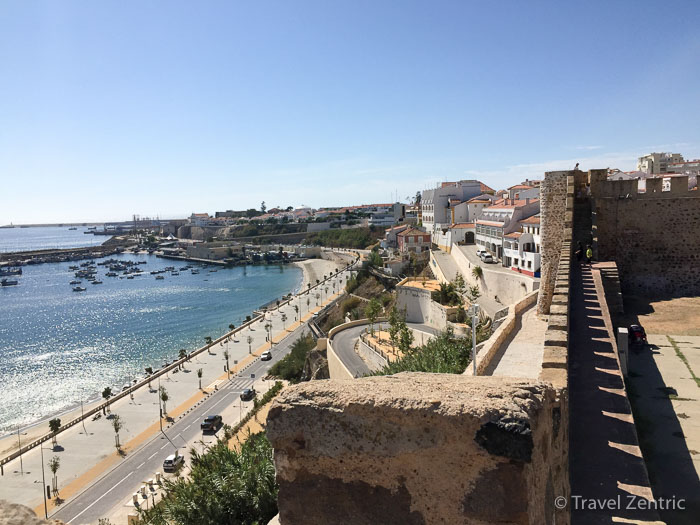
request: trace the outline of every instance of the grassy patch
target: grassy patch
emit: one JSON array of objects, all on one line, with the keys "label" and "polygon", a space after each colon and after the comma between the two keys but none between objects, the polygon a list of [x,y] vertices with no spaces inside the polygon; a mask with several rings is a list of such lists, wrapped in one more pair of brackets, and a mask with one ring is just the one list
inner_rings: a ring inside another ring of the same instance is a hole
[{"label": "grassy patch", "polygon": [[296,383],[300,382],[308,352],[312,350],[315,346],[315,342],[312,335],[308,334],[301,337],[295,341],[289,354],[273,365],[268,373],[272,376],[284,379],[292,383]]}]

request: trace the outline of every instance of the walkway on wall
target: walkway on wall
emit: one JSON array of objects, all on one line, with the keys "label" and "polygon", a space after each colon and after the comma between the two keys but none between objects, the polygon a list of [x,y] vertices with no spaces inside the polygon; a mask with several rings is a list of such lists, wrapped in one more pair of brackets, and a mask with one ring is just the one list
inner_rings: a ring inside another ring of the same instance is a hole
[{"label": "walkway on wall", "polygon": [[[574,261],[571,278],[569,352],[570,440],[570,475],[572,496],[602,501],[614,498],[623,503],[629,502],[630,495],[650,497],[651,491],[646,469],[638,444],[637,437],[619,366],[608,310],[605,302],[599,273],[587,267],[582,268]],[[571,498],[572,525],[610,524],[613,516],[622,518],[646,520],[659,519],[655,512],[624,508],[599,510],[583,509]]]},{"label": "walkway on wall", "polygon": [[535,303],[516,318],[516,322],[513,332],[503,344],[485,371],[484,375],[519,377],[537,379],[541,371],[544,346],[544,338],[547,327],[547,322],[537,317],[536,312],[537,308]]}]

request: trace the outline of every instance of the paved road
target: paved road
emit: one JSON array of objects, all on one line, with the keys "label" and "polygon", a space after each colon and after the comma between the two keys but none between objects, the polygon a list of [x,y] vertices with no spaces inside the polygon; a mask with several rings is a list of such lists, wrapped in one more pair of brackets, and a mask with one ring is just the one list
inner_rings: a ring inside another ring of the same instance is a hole
[{"label": "paved road", "polygon": [[[163,460],[177,448],[185,447],[187,442],[202,435],[199,426],[201,421],[206,415],[220,413],[224,407],[239,403],[239,394],[244,388],[249,387],[259,378],[265,375],[270,366],[281,359],[289,352],[294,341],[308,328],[304,325],[296,330],[274,347],[272,361],[257,360],[237,376],[221,384],[219,390],[204,400],[165,431],[167,435],[158,434],[139,449],[128,455],[120,464],[62,507],[49,517],[73,524],[94,523],[100,518],[105,517],[116,504],[125,500],[139,488],[144,481],[155,477],[155,472],[162,471]],[[252,401],[242,404],[246,410],[252,407]],[[251,374],[255,374],[255,379],[251,379]]]},{"label": "paved road", "polygon": [[[343,330],[337,333],[332,340],[332,345],[336,354],[348,370],[356,377],[362,377],[372,372],[364,361],[355,350],[355,343],[359,338],[361,333],[367,329],[368,325],[361,325]],[[439,330],[425,324],[417,323],[406,323],[409,327],[415,330],[426,333],[426,337],[423,342],[426,342],[428,338],[439,334]],[[388,323],[376,323],[376,329],[388,329]],[[418,339],[418,343],[422,342]]]}]

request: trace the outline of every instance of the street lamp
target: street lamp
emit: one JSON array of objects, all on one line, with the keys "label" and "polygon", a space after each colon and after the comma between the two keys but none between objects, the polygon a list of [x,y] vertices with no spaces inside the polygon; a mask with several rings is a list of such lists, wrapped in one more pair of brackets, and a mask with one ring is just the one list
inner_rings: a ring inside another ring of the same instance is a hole
[{"label": "street lamp", "polygon": [[47,503],[46,498],[46,493],[47,487],[45,481],[45,472],[43,452],[44,449],[43,444],[40,444],[41,453],[42,475],[42,490],[44,503],[45,515],[45,519],[48,519]]},{"label": "street lamp", "polygon": [[468,313],[472,319],[472,353],[473,371],[473,375],[476,376],[477,374],[476,351],[476,325],[478,320],[478,316],[480,308],[478,304],[473,304],[468,308]]}]

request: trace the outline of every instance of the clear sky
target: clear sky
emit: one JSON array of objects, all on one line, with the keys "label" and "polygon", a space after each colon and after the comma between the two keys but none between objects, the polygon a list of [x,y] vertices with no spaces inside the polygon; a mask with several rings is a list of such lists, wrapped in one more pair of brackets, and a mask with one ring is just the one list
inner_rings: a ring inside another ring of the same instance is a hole
[{"label": "clear sky", "polygon": [[552,169],[611,167],[634,170],[636,157],[654,150],[679,152],[690,158],[700,157],[700,1],[638,1],[564,2],[400,0],[114,1],[0,1],[0,224],[81,220],[124,220],[135,214],[174,217],[199,212],[276,205],[346,205],[402,199],[441,180],[479,177],[493,188],[505,187]]}]

